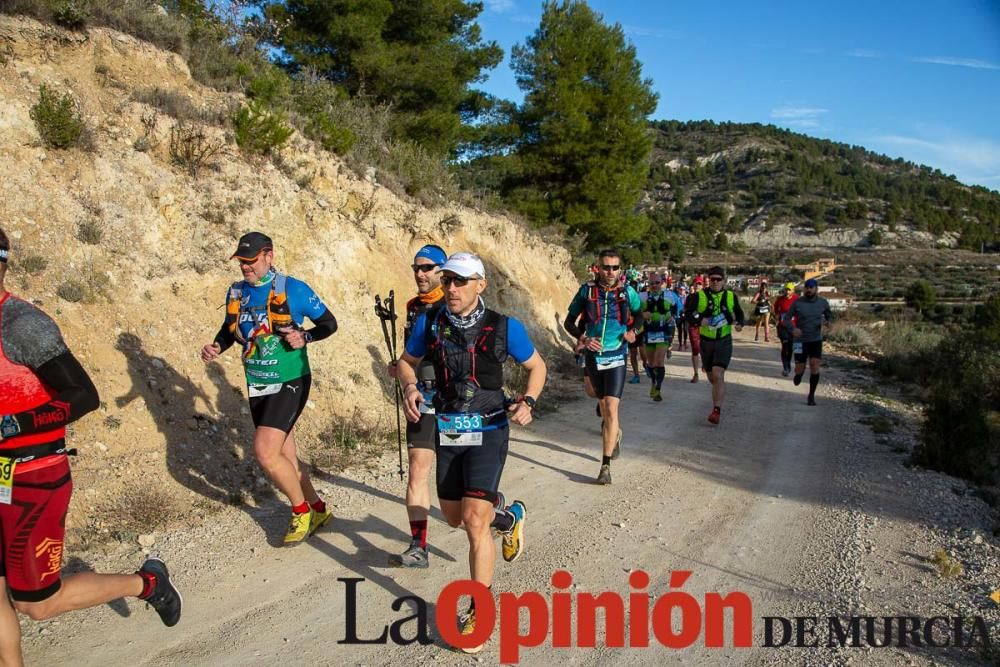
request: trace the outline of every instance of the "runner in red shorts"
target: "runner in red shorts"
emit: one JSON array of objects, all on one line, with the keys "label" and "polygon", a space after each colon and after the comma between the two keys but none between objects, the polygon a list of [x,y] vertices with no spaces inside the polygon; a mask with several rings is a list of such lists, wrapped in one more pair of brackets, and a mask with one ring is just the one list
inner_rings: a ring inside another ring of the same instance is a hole
[{"label": "runner in red shorts", "polygon": [[37,307],[6,292],[4,285],[10,248],[7,236],[0,229],[0,585],[5,589],[0,602],[0,665],[21,665],[20,626],[15,609],[36,620],[45,620],[68,611],[100,605],[122,597],[136,596],[153,606],[168,627],[178,623],[181,611],[181,596],[171,582],[165,564],[157,558],[147,559],[136,573],[113,575],[86,573],[61,578],[65,520],[72,489],[65,437],[66,425],[100,406],[98,395],[92,381],[65,344],[57,325]]},{"label": "runner in red shorts", "polygon": [[697,303],[698,293],[704,286],[704,279],[699,275],[694,278],[692,285],[691,291],[685,302],[685,312],[690,314],[688,322],[688,328],[692,358],[693,376],[690,382],[694,383],[698,382],[699,378],[698,372],[700,365],[700,334],[699,330],[700,322],[700,313],[697,312],[697,308],[693,305]]}]

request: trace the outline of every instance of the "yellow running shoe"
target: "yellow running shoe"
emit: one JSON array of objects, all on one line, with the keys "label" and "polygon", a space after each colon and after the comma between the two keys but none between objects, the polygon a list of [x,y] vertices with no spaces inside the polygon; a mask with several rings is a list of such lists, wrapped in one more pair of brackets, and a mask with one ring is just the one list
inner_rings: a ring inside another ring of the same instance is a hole
[{"label": "yellow running shoe", "polygon": [[[464,636],[472,634],[475,630],[475,608],[470,608],[465,615],[458,618],[461,624],[461,634]],[[466,648],[460,648],[461,651],[468,654],[477,654],[485,647],[485,643],[477,646]]]},{"label": "yellow running shoe", "polygon": [[524,523],[526,516],[526,507],[523,502],[519,500],[515,500],[507,510],[514,515],[515,519],[510,531],[502,533],[502,555],[505,561],[509,563],[515,561],[523,553],[525,537],[524,530]]},{"label": "yellow running shoe", "polygon": [[331,520],[332,516],[332,512],[327,505],[327,507],[323,512],[311,511],[311,517],[308,534],[310,537]]},{"label": "yellow running shoe", "polygon": [[313,513],[311,509],[309,511],[300,514],[292,513],[291,519],[288,530],[284,538],[284,546],[294,546],[302,542],[309,534],[311,519]]}]

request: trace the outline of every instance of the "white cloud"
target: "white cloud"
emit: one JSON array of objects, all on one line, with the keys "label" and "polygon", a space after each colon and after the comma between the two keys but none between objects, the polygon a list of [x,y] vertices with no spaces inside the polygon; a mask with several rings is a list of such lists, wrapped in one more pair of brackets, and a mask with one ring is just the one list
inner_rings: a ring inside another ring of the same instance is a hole
[{"label": "white cloud", "polygon": [[932,140],[922,138],[896,135],[885,135],[874,138],[874,142],[882,146],[876,150],[885,151],[894,150],[912,161],[932,166],[947,174],[955,174],[962,182],[984,184],[997,182],[1000,171],[1000,144],[987,139],[963,138],[944,138]]},{"label": "white cloud", "polygon": [[864,48],[858,48],[845,52],[847,56],[859,58],[878,58],[882,57],[882,53],[876,50]]},{"label": "white cloud", "polygon": [[514,0],[486,0],[485,3],[488,10],[497,13],[504,13],[516,9],[516,5]]},{"label": "white cloud", "polygon": [[782,107],[772,109],[770,116],[773,119],[779,119],[788,121],[793,120],[815,120],[818,116],[828,113],[828,109],[809,107]]},{"label": "white cloud", "polygon": [[819,121],[815,119],[805,119],[786,120],[783,124],[792,127],[796,127],[806,129],[812,129],[820,127]]},{"label": "white cloud", "polygon": [[979,69],[1000,70],[1000,64],[976,59],[944,56],[934,56],[932,57],[922,57],[913,59],[913,62],[965,67],[970,68]]}]

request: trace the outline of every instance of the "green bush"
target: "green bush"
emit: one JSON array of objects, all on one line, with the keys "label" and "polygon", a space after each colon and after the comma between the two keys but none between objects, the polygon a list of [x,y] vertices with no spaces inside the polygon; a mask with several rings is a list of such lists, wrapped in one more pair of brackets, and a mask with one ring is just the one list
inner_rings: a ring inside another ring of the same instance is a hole
[{"label": "green bush", "polygon": [[210,162],[223,148],[223,143],[211,141],[201,126],[179,121],[171,130],[169,150],[172,160],[177,164],[185,168],[191,176],[196,178],[203,167],[207,166]]},{"label": "green bush", "polygon": [[52,11],[53,20],[58,24],[64,27],[74,30],[79,30],[85,27],[90,16],[89,9],[90,3],[85,0],[61,0],[53,4]]},{"label": "green bush", "polygon": [[233,117],[234,132],[237,145],[245,152],[252,154],[267,154],[284,144],[294,131],[285,122],[285,113],[278,111],[267,110],[261,101],[253,100],[246,105],[240,108]]},{"label": "green bush", "polygon": [[881,354],[875,361],[875,368],[880,372],[907,382],[915,382],[924,385],[934,374],[937,367],[938,347],[944,337],[942,332],[920,324],[903,321],[895,321],[887,324],[880,333],[878,344]]},{"label": "green bush", "polygon": [[48,263],[44,256],[38,255],[27,255],[17,263],[18,269],[29,275],[33,275],[44,271]]},{"label": "green bush", "polygon": [[81,242],[91,245],[96,245],[100,243],[103,237],[103,229],[99,222],[92,219],[81,222],[78,226],[76,237]]},{"label": "green bush", "polygon": [[42,83],[39,90],[39,100],[30,110],[30,115],[44,143],[52,148],[65,149],[73,146],[78,143],[84,128],[83,122],[74,99],[69,93],[60,94]]},{"label": "green bush", "polygon": [[847,347],[866,350],[874,347],[875,343],[875,338],[868,329],[857,323],[852,324],[848,323],[843,323],[838,321],[834,323],[825,338],[830,341]]},{"label": "green bush", "polygon": [[76,303],[84,300],[87,295],[87,290],[84,285],[76,281],[69,280],[60,284],[56,290],[57,295],[64,300],[72,303]]}]

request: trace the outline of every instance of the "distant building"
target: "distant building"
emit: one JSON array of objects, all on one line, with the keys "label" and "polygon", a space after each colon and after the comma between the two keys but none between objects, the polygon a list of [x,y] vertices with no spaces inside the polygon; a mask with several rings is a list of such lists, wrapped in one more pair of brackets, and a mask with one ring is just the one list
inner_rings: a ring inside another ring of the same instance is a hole
[{"label": "distant building", "polygon": [[775,282],[767,275],[758,275],[747,278],[746,282],[748,289],[756,291],[762,283],[766,283],[770,288]]},{"label": "distant building", "polygon": [[831,310],[836,311],[843,311],[848,309],[853,303],[854,297],[843,293],[835,292],[824,292],[822,295],[829,303]]},{"label": "distant building", "polygon": [[803,280],[807,280],[811,278],[816,278],[823,275],[831,273],[835,270],[837,266],[835,258],[821,258],[809,264],[795,266],[795,268],[803,272]]}]

